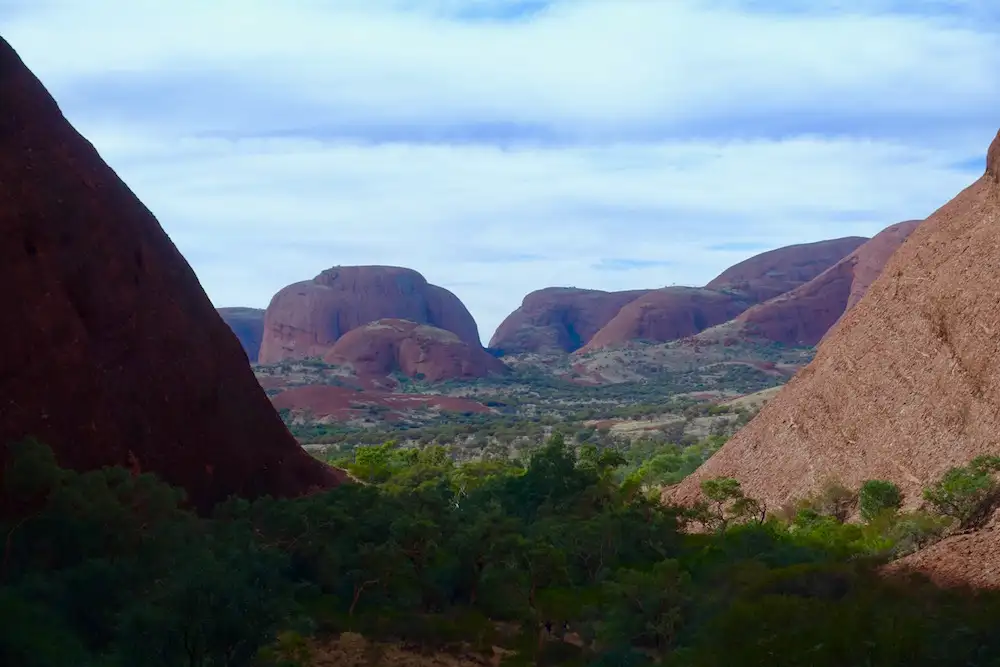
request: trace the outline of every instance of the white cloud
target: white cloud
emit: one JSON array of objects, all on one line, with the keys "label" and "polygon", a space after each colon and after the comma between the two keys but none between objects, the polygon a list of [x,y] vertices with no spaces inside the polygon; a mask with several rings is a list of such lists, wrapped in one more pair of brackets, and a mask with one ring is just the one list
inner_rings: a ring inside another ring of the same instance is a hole
[{"label": "white cloud", "polygon": [[[0,18],[5,36],[61,102],[67,114],[157,215],[219,305],[264,305],[277,288],[334,264],[372,263],[408,265],[461,296],[478,320],[484,340],[528,291],[556,283],[610,289],[701,283],[752,252],[712,250],[711,246],[752,243],[767,247],[877,231],[893,221],[927,215],[977,175],[966,163],[981,158],[995,128],[1000,91],[1000,39],[978,3],[910,2],[902,15],[886,3],[834,3],[796,14],[759,3],[685,0],[571,0],[518,20],[457,19],[454,12],[497,10],[500,2],[293,2],[52,0]],[[664,263],[626,271],[605,269],[624,260]]]}]

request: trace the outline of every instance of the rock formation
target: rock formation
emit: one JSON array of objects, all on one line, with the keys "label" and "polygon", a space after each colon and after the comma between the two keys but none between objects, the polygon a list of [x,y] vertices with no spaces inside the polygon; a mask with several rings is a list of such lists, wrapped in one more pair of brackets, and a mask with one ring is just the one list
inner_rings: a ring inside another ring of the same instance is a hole
[{"label": "rock formation", "polygon": [[481,378],[491,374],[501,374],[509,371],[504,363],[484,350],[479,344],[471,345],[461,339],[453,332],[405,320],[383,319],[351,330],[342,336],[324,356],[326,363],[349,366],[359,377],[386,376],[397,371],[408,377],[434,382],[451,379]]},{"label": "rock formation", "polygon": [[1000,527],[993,525],[973,532],[956,534],[889,564],[886,571],[914,570],[924,573],[941,586],[967,585],[977,588],[1000,588]]},{"label": "rock formation", "polygon": [[850,295],[844,312],[857,304],[874,282],[881,274],[890,258],[919,225],[922,220],[909,220],[888,227],[880,232],[849,256],[849,261],[853,262],[853,277]]},{"label": "rock formation", "polygon": [[192,502],[203,509],[228,496],[291,495],[336,484],[343,476],[307,455],[287,431],[255,379],[237,339],[216,312],[191,269],[148,210],[65,119],[54,100],[6,42],[0,39],[0,274],[0,308],[8,325],[0,331],[3,359],[0,363],[0,447],[29,436],[51,445],[60,464],[82,470],[118,463],[154,473],[186,489]]},{"label": "rock formation", "polygon": [[952,466],[965,464],[976,455],[1000,451],[1000,270],[1000,133],[990,147],[986,174],[919,225],[892,257],[867,292],[828,334],[812,363],[800,372],[762,412],[702,467],[670,494],[679,501],[696,497],[699,481],[719,475],[738,477],[747,492],[773,507],[811,492],[831,477],[855,487],[868,478],[895,480],[913,502],[922,487]]},{"label": "rock formation", "polygon": [[507,317],[498,328],[489,343],[489,347],[507,354],[530,352],[540,353],[573,352],[589,342],[593,336],[615,316],[624,305],[644,294],[647,290],[612,292],[571,288],[551,287],[530,293],[523,300],[521,306]]},{"label": "rock formation", "polygon": [[238,307],[217,308],[219,314],[239,340],[250,362],[255,363],[258,358],[263,333],[264,309]]},{"label": "rock formation", "polygon": [[761,338],[790,345],[815,346],[847,310],[857,303],[881,272],[889,258],[917,226],[920,221],[907,221],[888,227],[833,266],[809,282],[793,290],[747,310],[737,318],[735,324],[740,336]]},{"label": "rock formation", "polygon": [[481,346],[477,325],[469,312],[458,298],[446,289],[429,284],[422,275],[410,269],[384,266],[333,267],[322,272],[312,280],[292,284],[279,291],[272,299],[265,313],[263,338],[258,359],[261,364],[275,363],[285,359],[323,357],[340,337],[355,328],[383,318],[405,319],[451,331],[469,345]]},{"label": "rock formation", "polygon": [[579,352],[583,353],[596,349],[618,345],[631,341],[665,342],[697,334],[707,328],[730,320],[745,310],[752,304],[736,295],[700,288],[678,287],[670,287],[648,292],[624,306]]},{"label": "rock formation", "polygon": [[546,288],[527,295],[519,308],[505,319],[491,339],[489,346],[506,354],[528,352],[548,353],[588,351],[639,339],[646,339],[664,342],[696,333],[704,328],[721,322],[720,316],[734,317],[750,306],[793,289],[811,280],[846,256],[867,240],[859,236],[790,246],[759,254],[728,269],[703,288],[670,288],[616,292],[570,288]]},{"label": "rock formation", "polygon": [[810,281],[865,243],[869,239],[862,237],[847,237],[817,242],[783,247],[756,255],[729,268],[705,286],[709,289],[737,292],[754,303],[759,303],[785,293]]}]

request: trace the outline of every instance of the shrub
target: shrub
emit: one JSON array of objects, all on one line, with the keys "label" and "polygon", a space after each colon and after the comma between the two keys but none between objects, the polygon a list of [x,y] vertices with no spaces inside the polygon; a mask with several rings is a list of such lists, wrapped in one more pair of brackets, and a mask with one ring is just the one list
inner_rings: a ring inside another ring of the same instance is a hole
[{"label": "shrub", "polygon": [[764,509],[758,501],[745,495],[738,480],[725,477],[704,479],[699,486],[705,499],[697,504],[690,513],[693,518],[708,528],[714,530],[723,531],[731,524],[744,522],[757,519],[760,523],[763,519]]},{"label": "shrub", "polygon": [[880,480],[868,480],[863,483],[859,492],[859,507],[861,516],[866,522],[870,522],[877,516],[885,512],[897,512],[902,504],[902,495],[900,489],[892,481]]},{"label": "shrub", "polygon": [[893,552],[897,557],[919,550],[941,539],[952,522],[950,518],[937,516],[933,514],[921,511],[897,514],[894,523],[888,533],[889,538],[894,545]]},{"label": "shrub", "polygon": [[838,481],[829,479],[818,492],[801,501],[796,508],[798,512],[814,512],[819,515],[830,517],[841,523],[845,522],[857,506],[858,497],[857,493],[848,488]]},{"label": "shrub", "polygon": [[974,459],[967,466],[950,468],[939,481],[924,489],[923,498],[940,514],[957,520],[960,528],[974,527],[982,524],[989,516],[1000,498],[1000,486],[994,476],[995,471],[1000,470],[1000,457],[992,456],[981,456]]}]

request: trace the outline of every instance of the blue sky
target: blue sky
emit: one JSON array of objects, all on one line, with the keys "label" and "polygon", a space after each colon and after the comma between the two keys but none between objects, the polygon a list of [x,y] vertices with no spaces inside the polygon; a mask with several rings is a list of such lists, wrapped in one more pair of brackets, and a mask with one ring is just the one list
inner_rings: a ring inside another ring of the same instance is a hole
[{"label": "blue sky", "polygon": [[188,259],[216,305],[265,306],[276,290],[336,264],[391,264],[411,267],[460,296],[477,319],[484,341],[528,291],[552,285],[621,289],[704,283],[726,267],[765,248],[849,235],[871,235],[891,223],[929,214],[981,174],[986,149],[1000,124],[1000,5],[982,0],[585,0],[523,1],[477,0],[235,0],[147,2],[124,0],[0,0],[0,30],[52,92],[69,118],[148,205]]}]

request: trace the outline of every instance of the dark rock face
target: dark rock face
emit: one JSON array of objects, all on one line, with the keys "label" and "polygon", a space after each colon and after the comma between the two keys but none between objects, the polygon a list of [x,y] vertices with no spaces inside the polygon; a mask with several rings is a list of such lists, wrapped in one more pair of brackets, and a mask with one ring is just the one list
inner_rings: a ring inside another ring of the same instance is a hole
[{"label": "dark rock face", "polygon": [[731,267],[707,284],[705,288],[737,292],[755,303],[762,302],[790,291],[810,281],[865,243],[869,239],[862,237],[847,237],[811,243],[788,246],[759,254]]},{"label": "dark rock face", "polygon": [[263,334],[264,314],[264,309],[237,307],[217,308],[219,314],[239,340],[251,363],[257,362]]},{"label": "dark rock face", "polygon": [[612,319],[623,306],[647,292],[643,290],[617,292],[553,287],[532,292],[525,297],[521,306],[504,320],[493,335],[488,347],[506,354],[514,354],[526,352],[546,353],[575,351],[588,343],[594,335]]},{"label": "dark rock face", "polygon": [[323,357],[338,339],[352,329],[385,318],[405,319],[451,331],[468,344],[481,347],[477,325],[463,303],[448,290],[428,283],[422,275],[410,269],[384,266],[352,266],[327,269],[311,280],[296,283],[282,289],[273,297],[265,315],[263,339],[258,359],[264,365],[287,359]]},{"label": "dark rock face", "polygon": [[878,276],[891,256],[921,221],[906,221],[887,228],[832,267],[809,282],[785,294],[753,307],[736,319],[745,334],[791,345],[817,345],[846,312],[858,302]]},{"label": "dark rock face", "polygon": [[386,376],[397,371],[410,378],[418,377],[433,382],[454,379],[481,378],[491,374],[501,374],[509,371],[504,363],[484,350],[479,344],[469,345],[452,332],[404,320],[384,319],[351,330],[339,339],[323,358],[328,363],[350,366],[360,377]]},{"label": "dark rock face", "polygon": [[4,240],[0,247],[0,308],[6,324],[0,331],[0,447],[31,435],[52,446],[60,463],[81,470],[112,464],[133,465],[185,488],[192,502],[204,509],[228,496],[293,495],[337,484],[343,475],[309,457],[288,433],[255,379],[238,341],[214,309],[189,266],[146,208],[65,119],[53,99],[5,41],[0,38],[0,234]]}]

